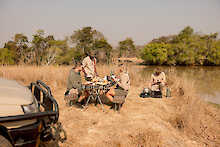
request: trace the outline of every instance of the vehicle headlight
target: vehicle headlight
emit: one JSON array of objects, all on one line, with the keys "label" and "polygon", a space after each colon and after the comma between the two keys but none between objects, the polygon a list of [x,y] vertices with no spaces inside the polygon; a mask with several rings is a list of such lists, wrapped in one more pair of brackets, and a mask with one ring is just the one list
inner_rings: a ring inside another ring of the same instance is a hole
[{"label": "vehicle headlight", "polygon": [[38,102],[34,99],[33,103],[32,103],[28,105],[22,105],[22,110],[23,108],[24,113],[34,113],[39,111],[38,106]]}]

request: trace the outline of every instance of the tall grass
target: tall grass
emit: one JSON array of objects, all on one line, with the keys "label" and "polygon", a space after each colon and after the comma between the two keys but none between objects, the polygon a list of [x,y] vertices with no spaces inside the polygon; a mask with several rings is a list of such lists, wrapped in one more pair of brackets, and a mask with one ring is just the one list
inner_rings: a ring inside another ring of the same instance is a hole
[{"label": "tall grass", "polygon": [[[69,70],[73,67],[71,66],[0,66],[0,77],[4,77],[3,78],[15,80],[21,83],[26,84],[37,80],[41,80],[53,87],[64,87],[66,86],[66,82],[69,72]],[[128,70],[131,82],[131,86],[140,86],[147,85],[148,81],[149,81],[149,77],[145,77],[140,74],[139,74],[145,66],[138,66],[138,68],[136,68],[134,64],[133,66],[127,66],[127,70]],[[105,75],[109,75],[111,71],[116,72],[117,70],[117,65],[112,64],[110,65],[98,65],[97,67],[97,71],[99,75],[99,76],[104,77]]]},{"label": "tall grass", "polygon": [[25,84],[29,84],[30,82],[34,82],[37,80],[41,80],[43,81],[54,88],[63,87],[66,85],[66,81],[70,67],[66,66],[61,67],[55,66],[5,66],[7,67],[2,66],[1,68],[0,66],[0,77],[2,77],[4,78],[18,81],[20,83]]},{"label": "tall grass", "polygon": [[[164,102],[169,108],[169,114],[163,114],[167,115],[166,120],[169,124],[179,132],[187,136],[191,140],[193,140],[207,146],[220,146],[220,113],[218,109],[200,99],[196,93],[194,85],[195,81],[189,80],[183,76],[181,78],[176,75],[176,71],[172,69],[167,72],[168,78],[168,84],[171,89],[172,93],[172,98],[164,100]],[[7,66],[0,66],[0,77],[11,79],[15,80],[25,85],[37,80],[41,80],[43,81],[55,90],[61,88],[66,88],[66,82],[69,71],[73,67],[69,66]],[[131,81],[131,90],[139,89],[145,86],[149,82],[149,77],[144,77],[139,73],[142,69],[141,67],[135,68],[135,66],[128,66],[128,69]],[[162,144],[158,138],[153,137],[151,132],[150,134],[146,132],[146,133],[137,134],[130,138],[133,140],[134,146],[137,146],[142,143],[146,145],[150,142],[154,147],[157,143]],[[111,70],[115,70],[117,65],[98,65],[97,67],[99,75],[103,77],[105,75],[109,74]],[[158,137],[158,131],[153,135]],[[138,95],[132,95],[132,97],[138,97]],[[120,144],[121,143],[117,143],[113,145]]]},{"label": "tall grass", "polygon": [[174,96],[175,94],[175,99],[171,99],[170,103],[174,109],[173,114],[172,116],[168,118],[168,122],[175,128],[179,131],[183,133],[190,138],[196,142],[200,142],[204,145],[209,146],[220,146],[220,111],[216,109],[208,103],[204,102],[203,100],[198,97],[198,95],[195,90],[195,86],[194,84],[195,82],[191,80],[191,81],[185,78],[180,78],[175,75],[175,72],[171,72],[168,76],[169,81],[168,81],[170,86],[172,89]]}]

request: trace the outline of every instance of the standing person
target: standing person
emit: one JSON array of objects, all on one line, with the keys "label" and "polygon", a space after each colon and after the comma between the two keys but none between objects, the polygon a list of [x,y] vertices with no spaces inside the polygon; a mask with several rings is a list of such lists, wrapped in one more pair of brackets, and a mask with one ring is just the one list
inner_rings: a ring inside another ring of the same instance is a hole
[{"label": "standing person", "polygon": [[[90,51],[92,52],[87,52],[87,57],[84,58],[82,62],[82,71],[84,72],[85,78],[86,81],[90,81],[97,76],[96,65],[97,59],[96,61],[95,55],[95,51]],[[82,101],[83,100],[87,98],[88,98],[89,94],[88,91],[85,90],[84,93],[84,95],[79,97],[78,101],[77,99],[77,104],[80,104]]]},{"label": "standing person", "polygon": [[125,66],[122,64],[120,64],[119,67],[119,74],[118,78],[119,80],[115,82],[117,83],[116,87],[111,87],[109,91],[106,94],[106,96],[111,102],[120,104],[121,105],[123,104],[125,99],[127,96],[130,86],[130,81],[128,73],[125,69]]},{"label": "standing person", "polygon": [[83,59],[82,64],[83,71],[85,75],[85,79],[86,81],[90,81],[95,77],[97,76],[96,63],[97,61],[95,57],[95,51],[91,51],[88,56]]}]

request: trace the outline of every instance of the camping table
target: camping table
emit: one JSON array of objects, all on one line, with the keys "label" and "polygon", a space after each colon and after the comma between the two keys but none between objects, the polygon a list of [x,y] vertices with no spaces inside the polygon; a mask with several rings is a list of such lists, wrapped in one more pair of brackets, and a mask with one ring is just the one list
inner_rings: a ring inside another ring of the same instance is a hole
[{"label": "camping table", "polygon": [[92,83],[88,83],[90,84],[85,84],[83,85],[83,89],[87,91],[89,93],[89,97],[87,99],[85,106],[88,106],[88,102],[89,103],[91,99],[96,101],[96,106],[98,102],[101,106],[103,111],[104,111],[103,104],[101,100],[100,95],[105,93],[110,89],[111,85],[112,84],[101,85],[103,84]]}]

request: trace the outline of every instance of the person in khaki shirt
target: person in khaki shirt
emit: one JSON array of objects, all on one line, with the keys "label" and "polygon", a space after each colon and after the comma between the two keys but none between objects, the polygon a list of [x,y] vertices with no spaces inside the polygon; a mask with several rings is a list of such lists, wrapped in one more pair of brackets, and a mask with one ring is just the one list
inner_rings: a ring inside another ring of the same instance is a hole
[{"label": "person in khaki shirt", "polygon": [[88,53],[89,55],[83,59],[82,64],[83,71],[85,76],[85,80],[87,81],[91,81],[93,78],[97,76],[96,65],[97,59],[96,61],[95,55],[95,51],[90,51],[92,52]]},{"label": "person in khaki shirt", "polygon": [[110,89],[106,94],[106,96],[111,102],[116,103],[122,103],[122,104],[125,102],[121,102],[119,101],[124,101],[128,93],[130,86],[130,81],[128,73],[125,69],[124,65],[122,64],[120,65],[119,66],[119,75],[118,77],[119,81],[116,81],[116,87],[111,87]]},{"label": "person in khaki shirt", "polygon": [[164,88],[166,85],[166,77],[164,72],[162,72],[160,68],[156,68],[155,71],[151,76],[151,82],[149,84],[150,89],[153,91],[157,91],[161,90],[163,94],[165,94],[164,89]]}]

